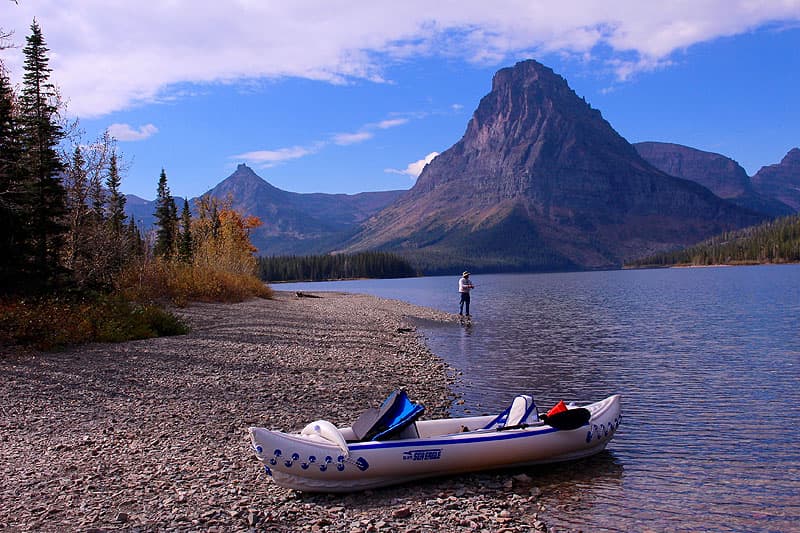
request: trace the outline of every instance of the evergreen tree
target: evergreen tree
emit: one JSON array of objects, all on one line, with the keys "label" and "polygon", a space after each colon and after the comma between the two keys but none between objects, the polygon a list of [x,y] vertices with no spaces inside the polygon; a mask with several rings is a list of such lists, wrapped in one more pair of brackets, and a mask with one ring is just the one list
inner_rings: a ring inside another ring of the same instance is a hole
[{"label": "evergreen tree", "polygon": [[177,235],[177,210],[174,199],[171,195],[167,182],[167,177],[164,169],[162,169],[159,180],[157,192],[155,217],[158,228],[154,250],[154,255],[168,259],[172,258]]},{"label": "evergreen tree", "polygon": [[130,217],[125,233],[126,253],[126,257],[130,259],[144,257],[145,253],[145,244],[140,231],[135,222],[134,218]]},{"label": "evergreen tree", "polygon": [[125,196],[120,191],[121,180],[118,169],[117,158],[116,152],[112,152],[109,164],[109,169],[106,184],[108,191],[108,210],[107,219],[109,227],[113,236],[119,236],[122,234],[125,221],[127,217],[124,211],[126,200]]},{"label": "evergreen tree", "polygon": [[192,263],[192,249],[193,243],[191,225],[192,227],[192,219],[188,201],[185,198],[181,218],[181,232],[179,244],[179,256],[180,260],[186,263]]},{"label": "evergreen tree", "polygon": [[123,268],[126,260],[130,257],[128,240],[129,236],[126,231],[125,220],[127,216],[124,211],[126,199],[120,190],[121,180],[119,173],[116,152],[112,151],[109,162],[106,183],[108,193],[107,214],[105,224],[105,233],[110,245],[109,262],[110,275],[109,282],[113,281],[113,277]]},{"label": "evergreen tree", "polygon": [[15,106],[15,96],[9,79],[0,63],[0,287],[11,289],[18,283],[23,267],[22,259],[28,254],[21,253],[25,241],[23,188],[24,180],[23,169],[21,165],[22,152],[20,142],[20,135]]},{"label": "evergreen tree", "polygon": [[51,70],[48,65],[47,49],[38,23],[34,20],[31,26],[31,33],[23,50],[25,58],[22,90],[19,100],[19,112],[22,146],[28,193],[24,209],[29,231],[27,236],[32,245],[32,275],[28,280],[32,283],[48,285],[54,282],[59,271],[59,257],[66,228],[62,221],[65,211],[65,192],[58,176],[64,168],[56,149],[64,134],[58,122],[58,95],[55,87],[49,80]]},{"label": "evergreen tree", "polygon": [[103,188],[103,181],[101,177],[101,171],[95,167],[90,173],[88,184],[88,203],[90,207],[91,218],[93,223],[99,226],[106,220],[106,192]]},{"label": "evergreen tree", "polygon": [[74,150],[72,160],[67,170],[64,182],[66,197],[66,220],[68,228],[66,242],[64,250],[64,263],[67,268],[75,272],[81,261],[87,254],[88,229],[87,224],[89,209],[87,204],[88,188],[86,166],[86,160],[79,145]]},{"label": "evergreen tree", "polygon": [[337,279],[406,277],[417,276],[416,272],[407,260],[400,256],[385,252],[362,252],[355,254],[345,254],[306,256],[285,256],[261,257],[258,262],[259,274],[263,281],[316,281]]}]

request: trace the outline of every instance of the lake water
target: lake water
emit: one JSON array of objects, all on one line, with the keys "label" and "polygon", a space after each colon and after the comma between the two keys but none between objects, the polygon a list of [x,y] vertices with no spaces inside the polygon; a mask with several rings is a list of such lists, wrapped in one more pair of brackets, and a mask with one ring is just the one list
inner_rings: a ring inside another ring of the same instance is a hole
[{"label": "lake water", "polygon": [[[543,519],[558,530],[611,531],[800,531],[800,265],[674,269],[550,274],[473,275],[472,326],[422,324],[420,328],[431,350],[463,374],[454,391],[465,400],[453,408],[454,415],[494,412],[505,407],[516,393],[533,393],[541,411],[561,400],[590,401],[620,392],[623,402],[623,424],[606,452],[585,461],[530,469],[528,474],[536,477],[546,508]],[[276,290],[330,290],[365,293],[403,300],[451,312],[458,312],[457,275],[449,277],[275,285]]]}]

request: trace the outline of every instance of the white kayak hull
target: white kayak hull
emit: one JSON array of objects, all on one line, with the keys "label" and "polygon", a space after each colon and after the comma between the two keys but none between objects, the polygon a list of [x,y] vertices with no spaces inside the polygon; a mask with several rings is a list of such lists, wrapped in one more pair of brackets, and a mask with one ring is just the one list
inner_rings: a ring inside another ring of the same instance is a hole
[{"label": "white kayak hull", "polygon": [[[588,423],[576,429],[560,430],[540,422],[517,429],[498,430],[474,430],[484,426],[493,416],[421,421],[416,423],[420,437],[412,439],[345,443],[353,436],[350,428],[337,429],[318,425],[302,434],[291,434],[254,427],[250,429],[251,440],[257,456],[278,485],[302,491],[319,492],[348,492],[375,488],[429,477],[572,460],[590,456],[603,451],[621,423],[620,396],[615,395],[584,407],[592,413]],[[341,434],[331,436],[328,431]]]}]

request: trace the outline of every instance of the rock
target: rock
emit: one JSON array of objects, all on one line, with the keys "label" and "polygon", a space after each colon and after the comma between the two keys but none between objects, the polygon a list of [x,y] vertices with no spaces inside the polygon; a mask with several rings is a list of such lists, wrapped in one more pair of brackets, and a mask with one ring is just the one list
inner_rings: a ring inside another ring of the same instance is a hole
[{"label": "rock", "polygon": [[408,507],[401,507],[401,508],[393,510],[392,513],[392,517],[395,518],[406,518],[410,516],[411,516],[412,512],[410,508]]}]

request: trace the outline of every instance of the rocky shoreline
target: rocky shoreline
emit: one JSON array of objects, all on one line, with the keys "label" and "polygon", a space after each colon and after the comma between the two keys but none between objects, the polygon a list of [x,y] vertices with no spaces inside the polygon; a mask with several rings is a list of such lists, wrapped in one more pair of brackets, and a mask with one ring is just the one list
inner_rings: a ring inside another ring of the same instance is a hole
[{"label": "rocky shoreline", "polygon": [[195,304],[179,311],[193,326],[189,335],[114,344],[95,344],[53,353],[0,354],[0,528],[12,531],[352,531],[541,531],[539,492],[528,475],[488,473],[438,479],[348,495],[309,495],[277,487],[266,475],[250,449],[246,429],[253,425],[299,431],[310,420],[322,418],[347,426],[366,408],[376,404],[392,390],[403,385],[412,398],[426,405],[426,417],[444,416],[452,400],[449,389],[453,374],[423,343],[409,319],[453,320],[451,314],[360,294],[319,293],[317,297],[299,297],[295,293],[277,292],[275,298],[234,304]]}]

